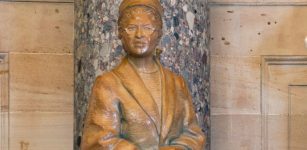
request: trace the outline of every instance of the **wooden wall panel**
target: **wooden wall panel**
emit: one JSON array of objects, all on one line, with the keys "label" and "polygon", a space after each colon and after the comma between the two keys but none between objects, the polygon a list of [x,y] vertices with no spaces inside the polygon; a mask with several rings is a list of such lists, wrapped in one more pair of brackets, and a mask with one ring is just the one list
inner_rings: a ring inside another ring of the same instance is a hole
[{"label": "wooden wall panel", "polygon": [[0,52],[28,52],[33,53],[37,52],[60,53],[71,53],[73,46],[73,22],[74,16],[73,12],[74,7],[72,3],[42,3],[20,2],[5,2],[1,1],[0,4],[0,34]]}]

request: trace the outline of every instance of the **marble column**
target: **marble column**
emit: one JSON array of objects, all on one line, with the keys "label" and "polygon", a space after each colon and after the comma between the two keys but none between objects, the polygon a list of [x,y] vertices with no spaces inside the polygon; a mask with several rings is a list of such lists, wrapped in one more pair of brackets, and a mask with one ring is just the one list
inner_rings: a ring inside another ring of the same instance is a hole
[{"label": "marble column", "polygon": [[[209,36],[208,8],[207,4],[207,0],[160,0],[164,7],[164,35],[161,40],[159,48],[163,50],[160,58],[163,65],[175,72],[183,76],[188,83],[197,115],[198,121],[204,132],[207,136],[207,150],[209,149],[210,137],[209,86],[209,52],[208,48]],[[87,109],[90,92],[95,77],[111,69],[118,64],[120,60],[125,54],[120,41],[117,36],[117,29],[118,7],[122,0],[76,0],[75,3],[75,96],[75,129],[74,127],[75,140],[74,149],[78,150],[82,136],[82,131],[84,119]]]}]

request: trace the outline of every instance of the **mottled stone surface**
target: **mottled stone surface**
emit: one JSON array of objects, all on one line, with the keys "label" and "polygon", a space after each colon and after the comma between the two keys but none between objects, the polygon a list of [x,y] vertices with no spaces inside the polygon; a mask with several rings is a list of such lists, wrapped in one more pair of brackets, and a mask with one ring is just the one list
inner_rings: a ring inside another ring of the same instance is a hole
[{"label": "mottled stone surface", "polygon": [[[203,129],[208,138],[207,143],[207,150],[209,149],[210,138],[209,103],[209,58],[208,41],[209,37],[208,28],[208,13],[206,0],[160,0],[164,7],[164,35],[161,40],[159,48],[163,50],[161,57],[161,61],[164,66],[181,75],[185,78],[188,83],[192,96],[199,123]],[[117,28],[118,6],[122,0],[110,0],[106,1],[98,0],[76,0],[75,3],[75,131],[75,150],[79,150],[79,146],[82,136],[82,131],[84,119],[87,110],[87,106],[92,84],[96,76],[111,69],[118,64],[120,60],[125,54],[120,41],[117,36]]]}]

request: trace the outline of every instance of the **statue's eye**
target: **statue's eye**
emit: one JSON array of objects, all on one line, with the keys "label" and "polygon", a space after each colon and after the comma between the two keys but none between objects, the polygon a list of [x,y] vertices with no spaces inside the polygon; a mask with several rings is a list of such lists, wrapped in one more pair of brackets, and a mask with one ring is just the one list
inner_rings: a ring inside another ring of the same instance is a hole
[{"label": "statue's eye", "polygon": [[139,30],[140,30],[142,34],[152,34],[155,30],[155,28],[153,26],[149,25],[143,25],[139,26],[133,25],[128,25],[125,29],[126,33],[130,34],[134,34]]},{"label": "statue's eye", "polygon": [[126,29],[129,31],[136,31],[137,29],[137,27],[135,26],[128,26]]},{"label": "statue's eye", "polygon": [[150,26],[144,26],[143,29],[149,31],[154,31],[156,29],[154,27]]}]

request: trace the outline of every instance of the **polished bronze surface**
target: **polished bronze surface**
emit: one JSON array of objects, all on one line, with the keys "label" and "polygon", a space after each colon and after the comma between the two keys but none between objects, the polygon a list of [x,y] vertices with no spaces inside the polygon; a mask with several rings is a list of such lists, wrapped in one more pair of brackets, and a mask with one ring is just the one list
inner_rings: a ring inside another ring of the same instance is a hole
[{"label": "polished bronze surface", "polygon": [[142,150],[181,150],[185,149],[204,150],[205,137],[197,123],[190,94],[183,78],[162,67],[155,56],[156,52],[156,48],[162,34],[162,22],[161,20],[162,8],[160,4],[157,0],[124,0],[120,6],[119,29],[119,37],[127,54],[119,66],[109,72],[97,77],[93,87],[89,108],[84,129],[84,134],[81,146],[82,150],[111,149],[133,150],[137,149]]}]

